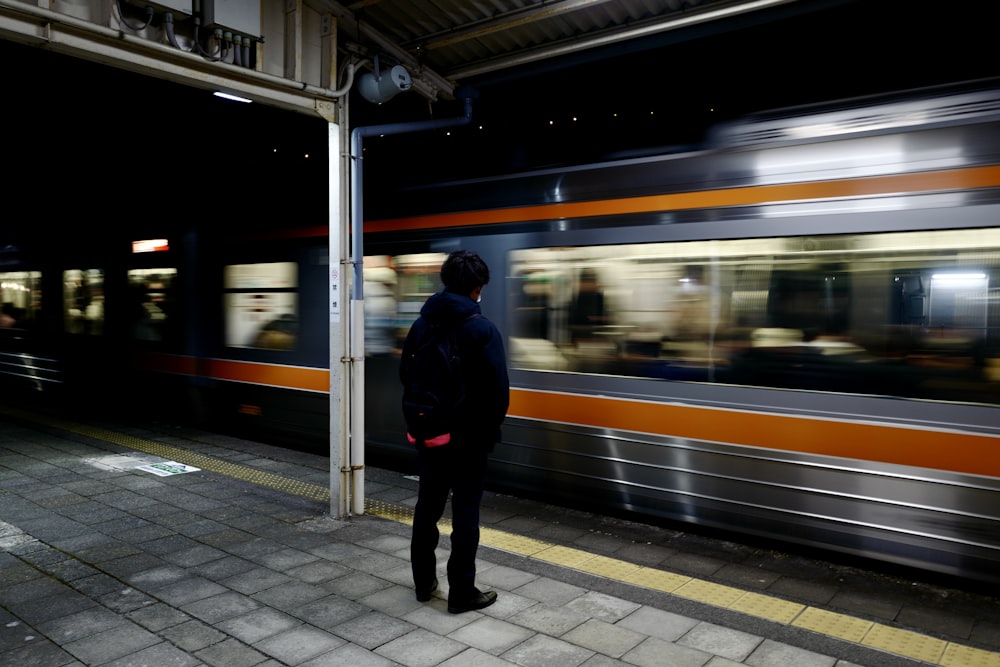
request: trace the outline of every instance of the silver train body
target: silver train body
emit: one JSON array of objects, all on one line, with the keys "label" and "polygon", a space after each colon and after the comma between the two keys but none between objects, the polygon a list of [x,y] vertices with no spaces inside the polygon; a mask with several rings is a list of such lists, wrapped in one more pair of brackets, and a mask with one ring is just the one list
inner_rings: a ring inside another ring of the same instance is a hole
[{"label": "silver train body", "polygon": [[[507,333],[513,385],[512,411],[492,460],[492,478],[507,487],[577,506],[595,507],[767,537],[968,577],[1000,580],[1000,94],[972,89],[768,115],[720,128],[706,150],[442,185],[406,193],[406,207],[419,213],[368,221],[365,243],[370,262],[395,267],[400,332],[428,290],[415,289],[418,263],[428,272],[446,251],[465,246],[483,253],[497,276],[484,292],[483,309]],[[391,390],[370,400],[368,446],[389,448],[402,441],[396,396]],[[396,386],[392,358],[368,360],[372,387]]]}]

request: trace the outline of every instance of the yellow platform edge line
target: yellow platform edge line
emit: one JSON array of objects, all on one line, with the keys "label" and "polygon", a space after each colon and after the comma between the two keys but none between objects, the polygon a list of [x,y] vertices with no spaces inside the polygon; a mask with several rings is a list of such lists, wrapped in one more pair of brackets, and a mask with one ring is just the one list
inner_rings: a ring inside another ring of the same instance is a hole
[{"label": "yellow platform edge line", "polygon": [[[651,568],[490,528],[482,528],[480,542],[485,546],[641,587],[665,592],[698,602],[810,631],[850,643],[857,644],[941,667],[1000,667],[1000,654],[796,603],[758,593]],[[64,430],[158,456],[251,483],[315,500],[330,502],[330,489],[155,442],[0,405],[0,413],[49,425]],[[366,513],[399,523],[412,524],[412,510],[380,501],[365,501]],[[450,529],[450,522],[442,519],[442,529]]]}]

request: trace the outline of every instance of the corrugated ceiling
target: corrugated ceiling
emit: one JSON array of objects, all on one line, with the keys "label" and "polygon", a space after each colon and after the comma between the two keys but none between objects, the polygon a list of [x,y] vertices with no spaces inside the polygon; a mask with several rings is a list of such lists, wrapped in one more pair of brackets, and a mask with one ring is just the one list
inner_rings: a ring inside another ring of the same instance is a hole
[{"label": "corrugated ceiling", "polygon": [[480,77],[563,59],[567,60],[610,47],[654,41],[672,32],[699,29],[739,17],[797,5],[795,9],[823,4],[806,0],[363,0],[351,4],[314,0],[313,7],[337,16],[340,46],[366,57],[379,56],[383,61],[408,67],[417,91],[432,99],[438,94],[449,98],[455,85]]}]

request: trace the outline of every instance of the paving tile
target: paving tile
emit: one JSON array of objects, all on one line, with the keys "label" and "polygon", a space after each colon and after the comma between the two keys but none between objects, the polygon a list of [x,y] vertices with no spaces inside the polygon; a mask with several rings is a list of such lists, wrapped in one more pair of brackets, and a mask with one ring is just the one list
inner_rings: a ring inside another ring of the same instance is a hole
[{"label": "paving tile", "polygon": [[13,604],[5,604],[10,609],[16,611],[19,618],[25,622],[35,626],[61,617],[97,607],[97,603],[91,598],[72,590],[67,590],[50,596],[31,599]]},{"label": "paving tile", "polygon": [[288,613],[302,620],[322,629],[330,630],[349,620],[369,613],[371,609],[350,599],[335,595],[330,595],[288,611]]},{"label": "paving tile", "polygon": [[612,596],[597,592],[590,591],[572,600],[565,605],[567,608],[585,613],[593,617],[613,623],[623,618],[638,609],[642,605]]},{"label": "paving tile", "polygon": [[543,634],[558,637],[580,625],[590,618],[589,614],[564,607],[542,604],[536,604],[507,617],[509,621]]},{"label": "paving tile", "polygon": [[617,625],[669,642],[674,642],[695,627],[699,621],[682,615],[647,606],[643,606],[619,621]]},{"label": "paving tile", "polygon": [[667,664],[671,667],[703,667],[714,656],[701,650],[664,641],[655,637],[649,637],[621,658],[629,664],[639,667],[663,667]]},{"label": "paving tile", "polygon": [[697,649],[712,655],[718,655],[739,662],[744,660],[763,641],[762,637],[718,625],[703,622],[698,624],[677,640],[677,644]]},{"label": "paving tile", "polygon": [[268,656],[234,639],[227,639],[195,652],[195,656],[213,667],[252,667],[268,661]]},{"label": "paving tile", "polygon": [[151,593],[161,600],[176,607],[182,607],[193,602],[228,592],[227,588],[220,584],[201,577],[188,577],[180,580],[170,582],[160,587],[150,590]]},{"label": "paving tile", "polygon": [[295,549],[280,549],[260,556],[255,561],[268,568],[282,572],[318,560],[320,557],[314,554]]},{"label": "paving tile", "polygon": [[428,603],[424,603],[418,608],[405,615],[402,619],[435,634],[445,636],[459,628],[463,627],[477,620],[482,615],[466,614],[449,614],[446,610],[446,604],[444,600],[439,599]]},{"label": "paving tile", "polygon": [[264,607],[249,612],[214,624],[217,629],[248,644],[253,644],[273,635],[287,631],[304,623],[299,619],[277,610]]},{"label": "paving tile", "polygon": [[160,642],[159,644],[140,650],[105,664],[100,667],[199,667],[204,664],[200,659],[167,642]]},{"label": "paving tile", "polygon": [[200,620],[213,625],[225,620],[250,612],[261,607],[261,603],[253,598],[234,591],[226,591],[219,594],[197,600],[188,604],[181,606],[181,610]]},{"label": "paving tile", "polygon": [[[316,657],[300,665],[299,667],[398,667],[399,663],[379,655],[374,652],[354,644],[348,643],[334,650]],[[471,663],[461,667],[474,667]]]},{"label": "paving tile", "polygon": [[144,553],[139,553],[132,555],[123,557],[113,561],[103,561],[98,563],[100,569],[112,576],[122,579],[125,579],[138,572],[154,568],[166,564],[161,558],[156,555]]},{"label": "paving tile", "polygon": [[975,621],[973,617],[964,615],[956,611],[951,614],[943,615],[936,609],[914,605],[904,605],[900,611],[896,620],[904,625],[922,632],[928,632],[956,638],[971,637]]},{"label": "paving tile", "polygon": [[556,606],[565,604],[585,594],[587,589],[575,585],[569,584],[546,577],[537,577],[519,587],[506,587],[512,592],[527,598],[533,599],[545,604]]},{"label": "paving tile", "polygon": [[226,634],[198,620],[193,619],[182,623],[159,630],[157,634],[184,650],[193,653],[210,646],[216,645],[226,639]]},{"label": "paving tile", "polygon": [[94,607],[56,618],[38,625],[38,630],[46,636],[61,645],[86,638],[124,624],[125,622],[119,615],[102,607]]},{"label": "paving tile", "polygon": [[366,648],[373,649],[394,639],[414,630],[416,626],[403,620],[390,617],[376,611],[371,611],[340,624],[332,630],[340,637]]},{"label": "paving tile", "polygon": [[280,609],[286,610],[298,607],[305,603],[325,597],[329,594],[322,586],[292,580],[290,581],[255,593],[251,596],[260,603]]},{"label": "paving tile", "polygon": [[826,605],[837,594],[838,588],[834,583],[826,581],[818,581],[786,576],[782,576],[767,588],[767,593],[809,604],[815,603]]},{"label": "paving tile", "polygon": [[0,664],[7,665],[11,667],[67,667],[81,665],[75,657],[56,644],[43,638],[37,638],[31,641],[26,641],[19,646],[0,653]]},{"label": "paving tile", "polygon": [[98,597],[97,600],[101,605],[110,610],[120,614],[125,614],[150,605],[156,604],[156,600],[134,589],[126,587],[121,587],[117,590]]},{"label": "paving tile", "polygon": [[996,621],[984,621],[980,620],[975,625],[971,634],[971,639],[985,646],[990,647],[994,650],[1000,650],[1000,620]]},{"label": "paving tile", "polygon": [[235,556],[229,555],[224,557],[194,566],[185,568],[189,573],[209,579],[218,581],[246,573],[257,568],[259,566],[251,561]]},{"label": "paving tile", "polygon": [[191,576],[187,570],[176,565],[160,563],[151,568],[133,573],[125,577],[125,581],[139,589],[150,591],[173,585],[190,580]]},{"label": "paving tile", "polygon": [[196,544],[190,548],[171,552],[163,555],[162,557],[165,562],[171,563],[184,568],[191,568],[225,558],[230,554],[210,546],[200,544]]},{"label": "paving tile", "polygon": [[524,667],[551,667],[555,665],[562,667],[577,667],[594,655],[592,651],[561,640],[543,635],[536,635],[498,656]]},{"label": "paving tile", "polygon": [[837,661],[835,658],[823,655],[810,651],[765,639],[742,663],[754,667],[833,667]]},{"label": "paving tile", "polygon": [[896,618],[900,611],[902,605],[895,596],[882,596],[875,592],[867,592],[856,590],[841,590],[829,602],[830,606],[853,614],[859,614],[866,618],[874,617],[879,619],[892,620]]},{"label": "paving tile", "polygon": [[348,568],[322,559],[318,559],[300,566],[290,568],[285,570],[285,574],[298,580],[308,583],[317,584],[339,578],[351,572]]},{"label": "paving tile", "polygon": [[758,591],[765,590],[780,578],[780,575],[757,567],[750,567],[740,564],[728,564],[721,567],[714,575],[721,583]]},{"label": "paving tile", "polygon": [[224,550],[231,554],[239,556],[250,560],[254,560],[264,554],[283,549],[283,545],[270,539],[257,536],[248,540],[226,546]]},{"label": "paving tile", "polygon": [[306,625],[299,625],[283,632],[273,635],[254,644],[254,648],[277,659],[283,664],[296,665],[328,652],[347,643],[344,639],[315,627]]},{"label": "paving tile", "polygon": [[152,605],[146,606],[128,613],[128,618],[149,630],[155,632],[183,623],[191,619],[189,615],[171,606],[161,603],[157,603]]},{"label": "paving tile", "polygon": [[481,571],[477,577],[480,588],[487,587],[494,587],[506,590],[512,590],[525,585],[538,579],[537,575],[510,567],[498,565]]},{"label": "paving tile", "polygon": [[448,637],[491,654],[498,655],[535,635],[534,631],[520,625],[502,620],[489,617],[482,617],[448,634]]},{"label": "paving tile", "polygon": [[95,575],[99,571],[87,564],[74,559],[68,559],[44,567],[43,570],[59,580],[65,582],[71,582]]},{"label": "paving tile", "polygon": [[[425,604],[416,600],[414,590],[411,585],[393,585],[356,600],[361,604],[390,615],[400,617]],[[438,594],[442,594],[439,589]]]},{"label": "paving tile", "polygon": [[624,627],[594,619],[588,620],[560,636],[563,641],[567,641],[582,647],[618,658],[634,648],[648,636]]},{"label": "paving tile", "polygon": [[90,665],[103,664],[132,654],[163,641],[154,634],[133,623],[122,623],[110,629],[77,640],[62,644],[63,648],[84,663]]},{"label": "paving tile", "polygon": [[63,590],[63,584],[53,581],[36,568],[20,562],[0,567],[0,604],[5,604],[9,602],[38,596],[44,594],[43,589],[49,588],[51,592]]},{"label": "paving tile", "polygon": [[382,578],[360,572],[356,572],[348,577],[343,577],[323,583],[322,587],[328,591],[348,598],[357,600],[394,585]]}]

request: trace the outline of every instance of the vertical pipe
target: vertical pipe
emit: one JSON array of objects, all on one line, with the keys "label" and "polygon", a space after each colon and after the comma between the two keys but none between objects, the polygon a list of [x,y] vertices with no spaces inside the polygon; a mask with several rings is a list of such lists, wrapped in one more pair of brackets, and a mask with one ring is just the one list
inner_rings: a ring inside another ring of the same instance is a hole
[{"label": "vertical pipe", "polygon": [[[352,256],[348,262],[353,264],[353,279],[351,291],[350,314],[352,321],[350,329],[350,361],[352,365],[350,393],[351,397],[350,434],[350,446],[345,450],[349,457],[348,466],[341,462],[341,468],[351,471],[352,490],[350,496],[354,514],[364,514],[364,396],[365,392],[364,361],[363,232],[363,166],[362,139],[367,136],[404,133],[449,127],[466,124],[471,121],[472,101],[476,94],[466,87],[463,97],[465,115],[455,118],[416,122],[357,127],[350,134],[350,193]],[[331,395],[331,409],[334,400]]]}]

